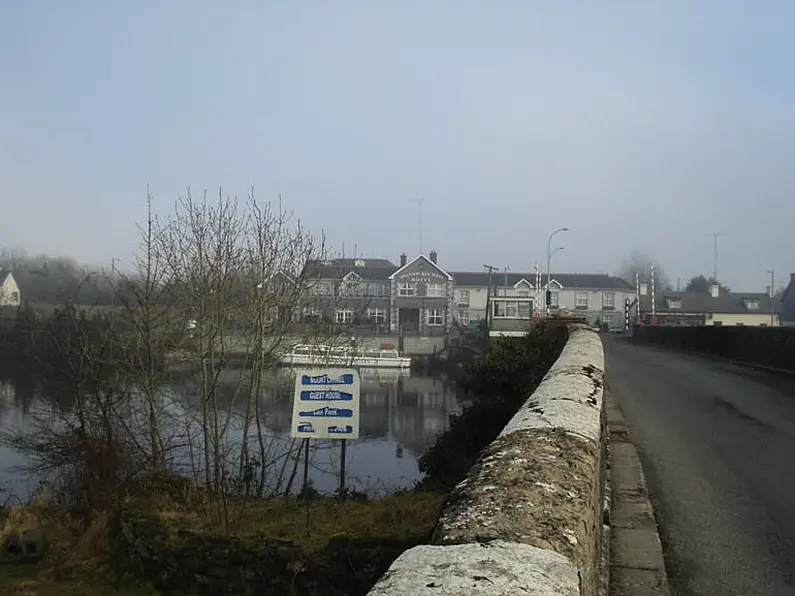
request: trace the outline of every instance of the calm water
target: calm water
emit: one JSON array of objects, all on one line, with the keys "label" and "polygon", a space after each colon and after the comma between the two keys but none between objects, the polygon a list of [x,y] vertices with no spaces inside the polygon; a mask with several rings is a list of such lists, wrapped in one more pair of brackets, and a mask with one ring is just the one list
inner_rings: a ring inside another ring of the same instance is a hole
[{"label": "calm water", "polygon": [[[455,381],[443,376],[433,378],[411,375],[407,372],[370,370],[362,372],[360,439],[346,442],[346,483],[348,487],[375,493],[382,493],[411,486],[421,477],[417,463],[419,457],[447,427],[450,414],[460,411],[465,399],[457,393]],[[298,442],[289,438],[292,409],[292,378],[288,370],[269,372],[260,399],[266,435],[272,439],[277,451],[294,452]],[[30,429],[35,414],[50,411],[58,401],[58,396],[48,395],[36,389],[32,381],[16,382],[0,379],[0,431],[12,428]],[[340,441],[312,441],[310,475],[314,488],[325,493],[334,491],[338,487],[341,456]],[[15,452],[0,446],[0,487],[21,497],[27,496],[38,486],[40,479],[28,477],[14,470],[14,466],[24,463],[24,458]],[[173,398],[172,410],[178,410],[184,418],[196,417],[197,413],[195,382],[189,372],[174,370],[168,392]],[[241,371],[230,370],[221,377],[221,394],[231,403]],[[233,425],[229,436],[238,440],[243,434]],[[182,453],[183,464],[189,458]]]}]

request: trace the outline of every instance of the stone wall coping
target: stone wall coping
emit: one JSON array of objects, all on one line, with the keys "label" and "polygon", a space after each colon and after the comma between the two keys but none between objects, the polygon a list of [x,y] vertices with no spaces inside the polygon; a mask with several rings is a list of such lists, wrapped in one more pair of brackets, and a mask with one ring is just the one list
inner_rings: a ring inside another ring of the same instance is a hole
[{"label": "stone wall coping", "polygon": [[[592,596],[598,592],[601,574],[604,428],[603,408],[604,354],[600,336],[586,325],[569,325],[569,338],[560,355],[541,383],[448,498],[433,538],[434,545],[419,546],[402,553],[367,596],[429,595],[442,596],[530,594],[535,595]],[[540,481],[554,475],[554,482]]]}]

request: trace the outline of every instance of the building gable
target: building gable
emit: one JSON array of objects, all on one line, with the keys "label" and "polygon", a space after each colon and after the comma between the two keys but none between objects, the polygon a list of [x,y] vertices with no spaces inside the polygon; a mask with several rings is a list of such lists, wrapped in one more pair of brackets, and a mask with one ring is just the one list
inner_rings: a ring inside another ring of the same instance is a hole
[{"label": "building gable", "polygon": [[407,282],[436,282],[440,283],[449,281],[453,279],[451,275],[429,259],[423,255],[419,255],[390,275],[390,279]]}]

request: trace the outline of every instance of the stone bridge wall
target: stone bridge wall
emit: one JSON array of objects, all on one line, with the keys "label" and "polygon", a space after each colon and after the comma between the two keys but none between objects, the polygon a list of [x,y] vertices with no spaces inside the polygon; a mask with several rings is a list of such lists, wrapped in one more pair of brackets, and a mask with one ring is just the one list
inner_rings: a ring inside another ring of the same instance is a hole
[{"label": "stone bridge wall", "polygon": [[538,387],[447,500],[430,544],[414,547],[401,555],[370,592],[369,596],[462,596],[524,594],[529,595],[594,596],[603,590],[606,580],[604,565],[604,537],[606,433],[603,405],[604,356],[599,334],[582,325],[572,325],[566,347]]}]

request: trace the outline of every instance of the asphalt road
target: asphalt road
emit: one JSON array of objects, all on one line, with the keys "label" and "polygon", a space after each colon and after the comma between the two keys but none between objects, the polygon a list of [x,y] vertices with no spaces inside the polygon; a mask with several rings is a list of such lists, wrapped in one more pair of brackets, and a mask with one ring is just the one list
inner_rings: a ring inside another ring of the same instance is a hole
[{"label": "asphalt road", "polygon": [[681,354],[634,343],[620,337],[605,335],[606,388],[620,405],[642,463],[658,521],[669,578],[674,593],[683,596],[795,596],[795,379],[705,358]]}]

